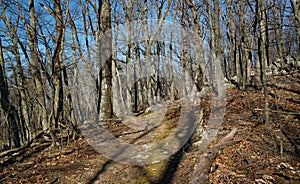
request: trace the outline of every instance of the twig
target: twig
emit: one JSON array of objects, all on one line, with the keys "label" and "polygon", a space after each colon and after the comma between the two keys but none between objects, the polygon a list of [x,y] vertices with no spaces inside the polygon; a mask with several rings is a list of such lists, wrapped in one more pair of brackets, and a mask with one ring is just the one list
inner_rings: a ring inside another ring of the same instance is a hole
[{"label": "twig", "polygon": [[118,119],[114,118],[110,118],[112,119],[100,119],[101,122],[119,122],[123,121],[123,118],[116,118]]}]

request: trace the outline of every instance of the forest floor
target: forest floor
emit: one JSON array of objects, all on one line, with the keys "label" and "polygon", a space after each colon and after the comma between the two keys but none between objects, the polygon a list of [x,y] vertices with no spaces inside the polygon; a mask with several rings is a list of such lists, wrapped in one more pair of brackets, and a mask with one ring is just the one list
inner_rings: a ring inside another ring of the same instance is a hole
[{"label": "forest floor", "polygon": [[[175,184],[194,183],[277,183],[300,183],[300,72],[282,76],[271,76],[268,82],[270,105],[270,124],[264,124],[264,98],[262,89],[250,87],[244,92],[234,88],[227,89],[227,96],[225,116],[215,140],[210,143],[205,149],[199,149],[199,135],[193,135],[189,141],[173,156],[157,163],[141,166],[119,163],[106,158],[98,153],[93,148],[82,135],[75,141],[68,144],[59,149],[51,149],[48,142],[41,138],[37,139],[31,146],[21,150],[10,151],[0,154],[0,183],[115,183],[171,183]],[[167,136],[170,131],[174,129],[178,115],[178,104],[171,105],[161,124],[149,130],[133,132],[128,127],[116,122],[107,123],[106,127],[119,139],[140,145],[161,140]],[[211,98],[207,97],[202,99],[201,104],[203,111],[203,124],[207,123],[211,109]]]}]

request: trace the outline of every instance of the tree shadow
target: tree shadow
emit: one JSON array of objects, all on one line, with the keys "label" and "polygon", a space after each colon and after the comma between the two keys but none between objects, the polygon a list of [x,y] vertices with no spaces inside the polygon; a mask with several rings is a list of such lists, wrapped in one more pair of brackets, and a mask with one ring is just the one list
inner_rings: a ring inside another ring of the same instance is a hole
[{"label": "tree shadow", "polygon": [[179,165],[183,157],[185,152],[189,150],[191,144],[191,138],[182,148],[173,155],[168,164],[167,168],[164,173],[162,177],[159,182],[156,183],[163,184],[167,184],[171,183],[172,180]]},{"label": "tree shadow", "polygon": [[[121,154],[127,149],[127,147],[123,147],[125,148],[119,150],[119,152],[114,155],[112,159],[107,160],[104,164],[102,164],[101,168],[95,173],[93,177],[89,179],[88,184],[91,184],[97,181],[98,177],[103,173],[104,173],[107,168],[113,163],[115,162],[114,159],[115,158],[116,158]],[[146,131],[144,133],[140,135],[136,138],[129,142],[132,144],[135,142],[148,134],[153,131],[154,127],[153,129]]]},{"label": "tree shadow", "polygon": [[[183,144],[183,146],[174,154],[173,154],[168,163],[168,164],[167,168],[162,176],[162,178],[156,183],[163,184],[167,184],[171,183],[171,182],[178,167],[186,151],[187,152],[191,147],[192,143],[192,139],[194,132],[195,129],[191,127],[186,128],[188,129],[182,130],[176,133],[176,136],[178,140],[179,144]],[[193,109],[186,114],[189,120],[187,121],[189,122],[194,121],[195,123],[198,119],[193,114],[195,111],[196,113],[199,107],[198,106],[194,106]],[[187,135],[191,135],[191,136],[186,143],[181,142],[184,141],[181,137],[180,134],[185,131],[186,130],[187,130],[185,133],[187,137]],[[195,128],[197,127],[196,125]]]},{"label": "tree shadow", "polygon": [[101,167],[94,175],[87,183],[88,184],[92,184],[98,179],[99,175],[105,171],[109,166],[110,165],[113,163],[113,160],[109,159],[111,160],[106,161]]},{"label": "tree shadow", "polygon": [[[153,183],[166,184],[171,182],[184,154],[191,146],[191,138],[192,136],[187,139],[189,140],[182,138],[187,136],[188,135],[192,135],[194,130],[195,129],[190,126],[194,124],[192,123],[188,123],[183,129],[175,133],[178,145],[183,145],[176,153],[171,156],[170,157],[166,164],[167,164],[166,168],[161,175],[160,179],[154,180],[148,179],[150,180],[149,182]],[[105,171],[111,164],[115,162],[113,158],[116,158],[124,152],[127,148],[128,147],[124,147],[121,149],[119,149],[119,151],[115,153],[113,157],[104,163],[101,167],[93,176],[87,183],[94,183],[98,179],[101,174],[105,172]],[[130,144],[133,144],[148,134],[152,132],[160,127],[160,125],[155,126],[151,128],[143,133],[132,140],[131,139]],[[187,119],[184,121],[192,122],[196,122],[197,120],[194,116],[195,109],[198,109],[195,106],[193,110],[188,112],[185,116]]]}]

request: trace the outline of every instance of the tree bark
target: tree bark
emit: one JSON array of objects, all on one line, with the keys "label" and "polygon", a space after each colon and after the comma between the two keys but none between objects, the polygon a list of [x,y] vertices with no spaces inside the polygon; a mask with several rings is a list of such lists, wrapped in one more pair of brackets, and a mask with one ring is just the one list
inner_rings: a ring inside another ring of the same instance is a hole
[{"label": "tree bark", "polygon": [[53,0],[54,8],[55,30],[56,28],[55,45],[54,51],[52,59],[53,69],[52,75],[53,73],[54,93],[53,106],[54,124],[55,128],[58,128],[59,123],[63,123],[63,94],[64,94],[63,90],[62,75],[62,56],[64,44],[64,31],[63,18],[60,0]]},{"label": "tree bark", "polygon": [[267,56],[265,48],[266,41],[266,26],[264,25],[266,17],[265,14],[265,10],[264,1],[262,0],[257,0],[258,6],[258,15],[259,29],[258,46],[259,58],[261,66],[261,74],[262,78],[261,79],[263,86],[264,91],[264,95],[265,109],[266,109],[265,114],[265,123],[268,124],[269,124],[269,111],[270,113],[268,91],[266,83],[266,76],[267,64],[267,60],[266,58]]},{"label": "tree bark", "polygon": [[[99,28],[99,33],[97,38],[99,43],[99,54],[102,53],[99,57],[101,69],[99,71],[100,74],[98,78],[98,84],[99,96],[98,100],[100,100],[98,108],[99,118],[102,119],[107,119],[112,117],[113,112],[112,107],[111,92],[112,70],[112,36],[111,25],[111,21],[110,0],[104,0],[99,2],[99,7],[98,11],[99,15],[99,21],[98,25],[100,29]],[[100,38],[104,34],[106,35]]]},{"label": "tree bark", "polygon": [[36,22],[34,6],[34,0],[30,0],[28,1],[29,11],[29,15],[30,21],[29,25],[26,30],[27,32],[27,36],[29,41],[28,45],[29,45],[30,52],[30,56],[32,63],[33,71],[33,75],[35,87],[37,91],[37,101],[38,107],[37,112],[38,110],[38,115],[39,123],[41,123],[43,131],[49,130],[47,119],[46,105],[45,98],[45,93],[43,85],[41,71],[40,62],[38,57],[37,44],[37,33]]},{"label": "tree bark", "polygon": [[[296,51],[296,62],[297,64],[295,65],[298,65],[300,61],[300,25],[299,27],[300,23],[300,4],[298,0],[290,0],[292,7],[292,11],[294,15],[295,19],[294,17],[294,22],[296,29],[297,38],[296,43],[297,50]],[[299,65],[298,67],[300,67]]]},{"label": "tree bark", "polygon": [[125,17],[126,33],[126,40],[125,42],[126,46],[125,55],[126,69],[126,103],[127,109],[131,109],[132,101],[132,84],[132,74],[131,55],[132,50],[131,41],[132,41],[131,36],[133,32],[131,26],[131,17],[133,16],[132,13],[133,9],[132,8],[132,2],[131,0],[127,0],[127,5],[123,0],[121,1],[123,9],[125,13]]},{"label": "tree bark", "polygon": [[[218,0],[212,0],[214,1],[208,0],[206,6],[209,19],[211,42],[212,52],[214,63],[214,70],[210,72],[212,72],[213,76],[212,76],[214,81],[213,84],[213,88],[217,90],[223,90],[223,89],[219,87],[223,84],[220,83],[224,80],[222,72],[222,52],[220,42],[221,38],[220,23],[220,17],[219,19],[220,13],[220,9]],[[218,93],[223,94],[225,94],[220,91],[214,91]],[[215,8],[211,12],[211,7]],[[212,14],[213,11],[213,15]]]},{"label": "tree bark", "polygon": [[196,5],[191,2],[189,1],[191,0],[187,0],[185,1],[189,4],[189,8],[190,8],[192,12],[193,28],[193,32],[199,37],[195,38],[197,39],[196,44],[196,57],[195,55],[196,63],[196,68],[195,83],[198,91],[200,91],[202,89],[204,82],[202,82],[206,79],[203,79],[207,77],[205,75],[205,70],[203,73],[202,69],[204,69],[206,64],[205,63],[205,59],[203,47],[203,43],[201,35],[200,25],[200,20],[196,10]]},{"label": "tree bark", "polygon": [[[17,115],[18,113],[16,109],[10,102],[8,96],[9,95],[7,82],[5,70],[4,59],[2,45],[1,36],[0,38],[0,86],[1,91],[0,89],[1,98],[0,103],[4,113],[7,121],[9,125],[9,137],[11,137],[15,147],[20,147],[21,145],[20,137],[19,133],[18,124],[18,117]],[[13,147],[10,143],[10,147],[12,148]]]}]

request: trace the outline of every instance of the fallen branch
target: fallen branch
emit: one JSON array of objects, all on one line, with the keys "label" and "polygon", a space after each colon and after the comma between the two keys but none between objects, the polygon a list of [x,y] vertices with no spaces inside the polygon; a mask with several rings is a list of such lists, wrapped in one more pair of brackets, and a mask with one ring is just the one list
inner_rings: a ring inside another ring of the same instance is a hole
[{"label": "fallen branch", "polygon": [[295,89],[291,89],[284,86],[279,86],[272,83],[267,83],[267,86],[274,87],[278,89],[288,90],[286,91],[288,91],[299,95],[300,93],[300,91]]},{"label": "fallen branch", "polygon": [[225,136],[219,143],[215,145],[211,148],[210,149],[206,149],[200,156],[199,162],[194,166],[194,171],[190,181],[191,184],[194,183],[208,183],[208,177],[212,163],[213,163],[214,159],[217,155],[218,151],[223,149],[231,144],[232,144],[232,139],[236,132],[236,129],[233,129],[230,133]]},{"label": "fallen branch", "polygon": [[8,155],[12,155],[14,153],[18,152],[23,149],[25,148],[23,147],[19,148],[15,148],[1,152],[0,154],[0,158],[3,157],[7,156]]},{"label": "fallen branch", "polygon": [[123,120],[123,118],[112,118],[110,119],[101,119],[98,121],[103,122],[122,122]]},{"label": "fallen branch", "polygon": [[300,104],[300,101],[292,98],[286,98],[286,100],[299,104]]},{"label": "fallen branch", "polygon": [[[268,110],[268,111],[278,113],[285,114],[296,115],[300,115],[300,113],[294,112],[288,112],[282,111],[272,110]],[[254,111],[267,111],[266,109],[254,109]]]},{"label": "fallen branch", "polygon": [[32,143],[39,138],[45,133],[43,131],[41,132],[37,135],[27,144],[22,147],[18,148],[14,148],[1,152],[0,153],[0,160],[3,157],[5,157],[9,155],[12,155],[31,146]]}]

